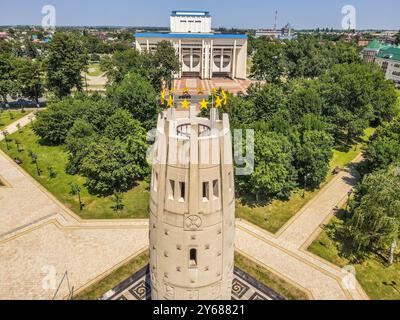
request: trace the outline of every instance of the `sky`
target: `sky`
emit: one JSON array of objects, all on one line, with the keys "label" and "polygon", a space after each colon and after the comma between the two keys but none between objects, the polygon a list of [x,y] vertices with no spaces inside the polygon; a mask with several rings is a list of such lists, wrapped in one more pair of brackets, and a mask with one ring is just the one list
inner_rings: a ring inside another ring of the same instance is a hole
[{"label": "sky", "polygon": [[305,0],[159,0],[35,0],[0,0],[0,25],[40,25],[43,17],[41,10],[44,5],[53,5],[56,10],[56,24],[62,26],[150,26],[167,27],[169,23],[169,15],[172,10],[209,10],[213,17],[213,27],[260,28],[273,28],[275,11],[278,10],[278,26],[281,27],[289,22],[295,29],[308,29],[320,27],[341,28],[343,19],[342,6],[351,5],[356,9],[356,29],[400,29],[400,0]]}]

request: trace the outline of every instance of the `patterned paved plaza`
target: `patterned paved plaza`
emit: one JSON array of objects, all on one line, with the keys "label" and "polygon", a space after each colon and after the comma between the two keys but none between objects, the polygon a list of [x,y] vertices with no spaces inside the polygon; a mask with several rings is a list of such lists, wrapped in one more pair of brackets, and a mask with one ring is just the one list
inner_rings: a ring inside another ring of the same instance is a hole
[{"label": "patterned paved plaza", "polygon": [[[101,297],[100,300],[150,300],[151,298],[150,277],[149,276],[148,267],[145,267],[129,278],[124,281]],[[232,291],[232,300],[284,300],[284,298],[275,292],[239,269],[235,267],[234,272],[234,277]]]}]

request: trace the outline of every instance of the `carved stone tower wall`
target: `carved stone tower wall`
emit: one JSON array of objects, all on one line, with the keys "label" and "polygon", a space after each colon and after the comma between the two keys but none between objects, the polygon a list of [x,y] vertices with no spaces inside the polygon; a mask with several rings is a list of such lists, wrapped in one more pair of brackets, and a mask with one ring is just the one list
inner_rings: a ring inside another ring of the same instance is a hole
[{"label": "carved stone tower wall", "polygon": [[189,117],[175,119],[175,109],[160,115],[158,120],[153,163],[150,206],[150,267],[152,294],[153,300],[230,300],[231,296],[234,262],[235,213],[234,184],[234,171],[232,161],[232,143],[228,116],[223,113],[222,120],[218,119],[217,111],[212,108],[210,119],[198,118],[192,106]]}]

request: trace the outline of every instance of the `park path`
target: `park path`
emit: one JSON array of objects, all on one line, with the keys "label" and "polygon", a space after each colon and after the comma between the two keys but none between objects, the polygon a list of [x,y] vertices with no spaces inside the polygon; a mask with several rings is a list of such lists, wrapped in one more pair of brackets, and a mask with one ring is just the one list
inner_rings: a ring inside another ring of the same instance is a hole
[{"label": "park path", "polygon": [[[69,284],[76,291],[84,288],[105,276],[148,247],[148,220],[83,220],[67,208],[10,159],[7,155],[0,151],[0,176],[6,186],[0,188],[0,299],[52,299],[64,274],[68,272]],[[347,194],[354,186],[358,178],[354,173],[347,171],[339,174],[326,186],[275,235],[242,220],[237,220],[236,249],[242,254],[306,292],[311,299],[331,300],[336,299],[364,299],[368,298],[352,275],[305,251],[308,246],[321,230],[321,225],[329,220],[335,208],[346,201]],[[5,128],[10,134],[18,130],[16,124],[27,125],[31,122],[30,114]],[[63,281],[56,299],[65,298],[69,293],[68,285]],[[354,162],[359,162],[362,157],[358,157]]]},{"label": "park path", "polygon": [[[350,299],[358,300],[369,299],[353,275],[351,267],[343,270],[308,252],[307,248],[322,230],[323,225],[329,221],[337,207],[341,207],[347,200],[349,191],[353,189],[359,178],[355,171],[349,169],[340,173],[334,178],[276,234],[272,234],[255,226],[248,222],[241,220],[237,221],[236,248],[242,253],[299,288],[307,292],[310,298],[321,300],[339,300]],[[361,154],[355,159],[350,167],[362,160]]]},{"label": "park path", "polygon": [[[3,131],[7,131],[10,135],[18,130],[18,124],[22,127],[26,126],[27,125],[36,118],[34,112],[31,112],[26,115],[18,120],[12,123],[2,130]],[[2,135],[0,131],[0,140],[1,142],[4,138],[3,133]]]}]

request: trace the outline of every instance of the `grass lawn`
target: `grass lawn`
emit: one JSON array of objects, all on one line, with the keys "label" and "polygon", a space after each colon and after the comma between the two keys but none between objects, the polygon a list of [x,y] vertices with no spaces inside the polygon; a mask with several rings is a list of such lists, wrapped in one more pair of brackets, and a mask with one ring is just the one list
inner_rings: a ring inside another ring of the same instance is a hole
[{"label": "grass lawn", "polygon": [[149,260],[149,252],[146,252],[128,262],[109,275],[104,278],[98,282],[90,286],[74,297],[74,300],[96,300],[110,290],[122,282],[147,265]]},{"label": "grass lawn", "polygon": [[[317,239],[311,244],[308,250],[314,254],[340,267],[351,264],[356,268],[356,277],[370,298],[376,300],[400,300],[400,261],[398,261],[389,268],[381,258],[374,255],[369,256],[364,262],[353,264],[344,256],[342,248],[346,246],[345,241],[339,239],[335,239],[331,232],[327,232],[340,222],[341,217],[334,217]],[[397,291],[391,284],[397,285]]]},{"label": "grass lawn", "polygon": [[17,110],[13,110],[11,111],[4,111],[0,112],[0,130],[4,129],[6,127],[10,124],[17,121],[28,114],[26,111]]},{"label": "grass lawn", "polygon": [[[86,178],[78,175],[73,176],[66,173],[65,169],[67,162],[67,155],[62,146],[43,146],[38,143],[38,138],[28,126],[22,129],[22,133],[14,133],[8,137],[12,140],[9,144],[11,149],[7,150],[4,140],[0,144],[0,148],[7,153],[12,158],[18,157],[23,161],[22,168],[40,183],[64,204],[84,219],[102,219],[125,218],[148,218],[148,212],[149,193],[147,190],[147,182],[142,182],[132,189],[124,194],[123,202],[125,206],[122,212],[116,213],[113,209],[114,203],[113,196],[105,197],[99,197],[90,195],[88,191],[84,186]],[[79,210],[79,204],[78,197],[74,197],[70,195],[70,183],[76,183],[82,187],[81,196],[85,206],[81,213]],[[36,168],[29,156],[28,149],[38,155],[38,165],[42,175],[38,176]],[[58,175],[52,179],[49,176],[49,168],[51,165]],[[22,152],[18,152],[14,139],[18,139],[21,143]]]},{"label": "grass lawn", "polygon": [[302,291],[296,287],[277,276],[276,275],[238,253],[235,253],[235,265],[242,270],[268,287],[275,291],[289,300],[309,300],[308,296]]},{"label": "grass lawn", "polygon": [[100,65],[101,64],[95,63],[91,63],[93,64],[89,64],[88,69],[88,73],[86,73],[90,76],[99,76],[103,74],[104,72],[101,70]]},{"label": "grass lawn", "polygon": [[[243,204],[238,200],[236,207],[236,217],[244,219],[270,232],[275,233],[307,203],[315,196],[317,195],[320,190],[310,191],[305,192],[303,198],[303,190],[297,190],[292,193],[292,195],[288,201],[276,200],[269,204],[264,206],[251,207]],[[336,167],[344,167],[357,157],[356,156],[362,151],[363,142],[362,142],[345,151],[340,151],[336,149],[333,150],[333,156],[330,165],[330,171]],[[368,141],[369,137],[374,133],[375,129],[370,128],[365,131],[365,135],[362,140],[364,141]],[[323,187],[332,180],[333,176],[330,172],[324,184],[322,184],[321,188]]]}]

